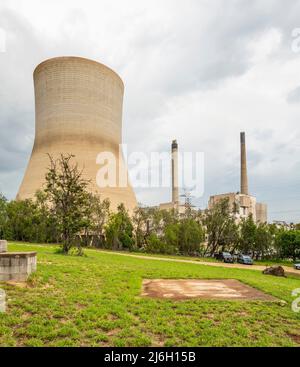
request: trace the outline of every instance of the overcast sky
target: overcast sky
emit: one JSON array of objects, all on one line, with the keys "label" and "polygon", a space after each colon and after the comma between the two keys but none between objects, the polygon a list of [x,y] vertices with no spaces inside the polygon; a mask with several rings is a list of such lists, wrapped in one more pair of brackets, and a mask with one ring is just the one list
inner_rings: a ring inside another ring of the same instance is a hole
[{"label": "overcast sky", "polygon": [[[239,191],[239,131],[246,131],[247,137],[249,182],[251,193],[269,206],[269,220],[276,219],[300,222],[300,52],[292,48],[292,31],[300,26],[300,0],[158,0],[94,0],[0,0],[0,27],[6,32],[6,52],[0,53],[0,191],[10,199],[15,197],[31,152],[34,136],[34,106],[32,73],[35,66],[46,58],[69,55],[91,58],[108,65],[119,73],[125,84],[123,139],[131,151],[169,151],[171,139],[177,138],[181,150],[205,153],[205,191],[203,197],[195,199],[195,204],[205,208],[210,194]],[[141,203],[152,204],[170,200],[169,190],[140,190],[136,192]]]}]

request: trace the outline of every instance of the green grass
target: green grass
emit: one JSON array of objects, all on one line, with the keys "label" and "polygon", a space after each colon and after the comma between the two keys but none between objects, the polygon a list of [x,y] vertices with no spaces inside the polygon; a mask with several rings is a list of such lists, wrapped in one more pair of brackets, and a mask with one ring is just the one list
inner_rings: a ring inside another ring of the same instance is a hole
[{"label": "green grass", "polygon": [[[195,257],[190,256],[174,255],[155,254],[144,252],[130,252],[130,254],[132,254],[140,256],[147,256],[163,258],[167,258],[193,261],[202,262],[223,263],[223,261],[212,257],[199,257],[195,256]],[[286,260],[282,260],[278,259],[280,260],[254,260],[254,264],[256,265],[269,266],[280,265],[289,267],[293,267],[294,263],[290,261]],[[119,252],[119,253],[124,254],[124,250],[123,252]],[[110,250],[106,250],[106,252],[108,251]]]},{"label": "green grass", "polygon": [[[0,314],[0,346],[7,346],[295,346],[300,344],[300,315],[291,311],[292,290],[300,287],[300,281],[296,278],[278,278],[262,275],[260,271],[212,267],[195,264],[164,262],[107,254],[94,250],[85,250],[86,257],[66,256],[56,253],[56,246],[42,246],[23,244],[10,244],[9,251],[38,251],[38,271],[30,277],[28,289],[1,283],[1,288],[5,289],[8,297],[8,308],[6,314]],[[279,302],[245,301],[219,301],[199,300],[177,301],[142,298],[140,293],[142,278],[174,278],[237,279],[287,302],[286,306],[280,306]]]},{"label": "green grass", "polygon": [[[268,266],[279,265],[288,267],[292,267],[293,269],[294,265],[294,262],[286,260],[282,260],[278,259],[279,260],[263,260],[255,261],[255,264],[258,265],[263,265]],[[296,261],[295,263],[298,263],[299,261],[298,262]]]}]

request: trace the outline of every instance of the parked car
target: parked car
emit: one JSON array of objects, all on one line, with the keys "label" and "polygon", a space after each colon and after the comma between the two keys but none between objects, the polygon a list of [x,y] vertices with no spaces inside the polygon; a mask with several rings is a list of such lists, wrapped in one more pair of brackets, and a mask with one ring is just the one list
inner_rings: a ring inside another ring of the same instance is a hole
[{"label": "parked car", "polygon": [[253,259],[250,257],[252,256],[240,254],[237,259],[238,263],[246,265],[253,265]]},{"label": "parked car", "polygon": [[226,263],[234,263],[234,259],[232,255],[228,252],[221,252],[217,254],[215,254],[215,258],[219,260],[224,261]]},{"label": "parked car", "polygon": [[300,270],[300,264],[294,264],[294,267],[296,270]]}]

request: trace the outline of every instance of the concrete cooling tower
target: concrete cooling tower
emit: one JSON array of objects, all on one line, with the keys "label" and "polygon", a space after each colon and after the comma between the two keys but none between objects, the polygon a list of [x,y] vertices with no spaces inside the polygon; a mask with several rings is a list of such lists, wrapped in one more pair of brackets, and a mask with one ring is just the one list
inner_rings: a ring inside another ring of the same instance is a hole
[{"label": "concrete cooling tower", "polygon": [[112,152],[116,158],[116,168],[125,167],[122,153],[119,156],[119,145],[122,141],[122,111],[124,87],[122,80],[115,72],[100,63],[79,57],[60,57],[47,60],[38,65],[34,72],[35,102],[35,140],[30,160],[16,199],[33,198],[37,190],[42,188],[45,181],[45,175],[50,162],[47,153],[57,158],[61,153],[75,155],[73,161],[78,163],[79,168],[83,168],[83,176],[90,181],[90,191],[99,194],[102,199],[109,198],[113,210],[122,202],[131,212],[137,204],[135,195],[129,183],[124,185],[115,187],[98,187],[96,180],[100,167],[96,162],[98,154],[104,152]]}]

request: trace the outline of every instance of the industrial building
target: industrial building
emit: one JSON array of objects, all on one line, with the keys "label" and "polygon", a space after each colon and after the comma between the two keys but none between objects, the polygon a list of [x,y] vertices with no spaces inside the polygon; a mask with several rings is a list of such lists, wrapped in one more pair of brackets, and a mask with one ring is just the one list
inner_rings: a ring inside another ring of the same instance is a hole
[{"label": "industrial building", "polygon": [[[136,197],[128,179],[127,170],[120,147],[122,143],[122,117],[124,85],[120,77],[112,70],[106,66],[95,61],[78,57],[57,57],[45,61],[38,65],[34,71],[35,107],[35,139],[30,159],[16,199],[33,199],[38,190],[42,189],[45,182],[45,175],[49,166],[49,155],[56,159],[62,154],[72,154],[79,168],[83,170],[83,177],[90,182],[89,187],[90,192],[97,194],[103,199],[109,198],[113,211],[122,202],[131,213],[137,206]],[[249,194],[248,184],[245,133],[241,133],[241,188],[239,193],[229,193],[211,196],[207,207],[211,209],[216,203],[225,198],[229,199],[231,209],[238,221],[252,214],[254,221],[263,223],[267,221],[267,205],[257,202],[255,197]],[[178,142],[174,139],[171,146],[172,160],[172,198],[170,202],[160,204],[160,209],[170,210],[174,209],[181,213],[185,213],[186,205],[180,203],[179,194],[178,165]],[[99,185],[97,178],[101,163],[96,159],[100,154],[106,152],[112,153],[116,163],[115,171],[116,179],[116,185],[112,186]],[[126,178],[124,185],[124,174]]]},{"label": "industrial building", "polygon": [[258,223],[264,223],[268,221],[267,214],[267,205],[262,203],[258,203],[255,197],[249,194],[248,182],[247,167],[246,140],[245,134],[243,131],[240,136],[241,154],[241,185],[240,192],[236,193],[228,193],[217,195],[211,196],[209,200],[208,208],[212,209],[215,204],[226,198],[229,200],[229,205],[231,210],[237,221],[239,221],[252,215],[254,221]]},{"label": "industrial building", "polygon": [[[132,188],[128,182],[124,185],[119,185],[120,172],[127,173],[122,153],[119,146],[122,142],[122,116],[124,85],[120,77],[112,70],[106,66],[94,61],[78,57],[60,57],[47,60],[38,65],[34,72],[35,104],[35,138],[32,153],[24,177],[18,192],[17,199],[24,199],[33,198],[37,190],[42,189],[45,179],[45,175],[49,166],[49,154],[56,159],[61,154],[71,154],[75,156],[74,160],[83,171],[84,178],[90,181],[89,190],[104,199],[110,199],[113,211],[121,202],[131,211],[138,205]],[[117,185],[113,187],[99,187],[96,181],[97,174],[100,167],[96,160],[101,152],[111,152],[116,159],[116,179]]]}]

